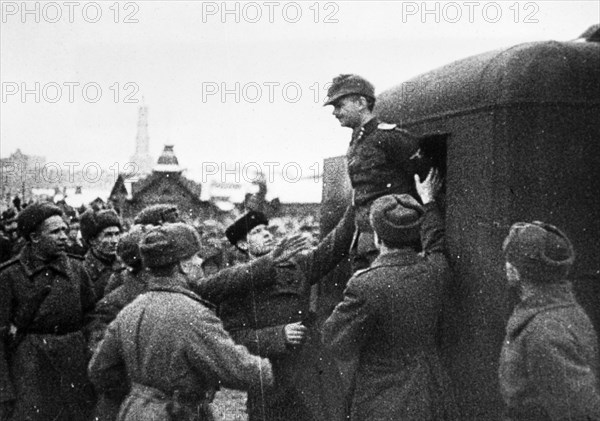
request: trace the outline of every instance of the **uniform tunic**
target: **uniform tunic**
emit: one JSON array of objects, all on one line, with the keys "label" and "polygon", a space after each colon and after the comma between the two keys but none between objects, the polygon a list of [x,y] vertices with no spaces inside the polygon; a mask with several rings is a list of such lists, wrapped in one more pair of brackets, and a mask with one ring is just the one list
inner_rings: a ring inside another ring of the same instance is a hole
[{"label": "uniform tunic", "polygon": [[378,198],[390,194],[409,194],[414,197],[418,197],[414,184],[413,174],[417,171],[415,163],[411,158],[418,150],[419,146],[417,138],[406,131],[398,128],[395,124],[380,123],[377,118],[373,118],[364,125],[354,130],[346,156],[350,181],[353,189],[353,202],[356,206],[356,224],[357,234],[351,257],[353,270],[363,269],[369,266],[378,254],[369,220],[369,215],[371,203]]},{"label": "uniform tunic", "polygon": [[[315,250],[296,259],[291,263],[277,267],[272,286],[252,289],[249,294],[233,295],[223,302],[220,313],[226,327],[237,342],[247,347],[252,352],[269,358],[272,362],[277,385],[276,389],[267,393],[252,391],[248,394],[249,421],[263,421],[314,420],[333,421],[344,418],[343,397],[339,389],[340,380],[334,361],[321,349],[319,332],[313,324],[309,308],[310,287],[318,282],[347,255],[354,228],[354,210],[350,207],[336,230],[332,231]],[[303,346],[292,347],[286,344],[284,332],[285,325],[303,320],[309,329],[309,337]]]},{"label": "uniform tunic", "polygon": [[516,306],[507,326],[507,332],[500,359],[499,376],[501,392],[507,407],[507,420],[552,421],[562,420],[577,421],[600,420],[600,394],[599,371],[600,358],[596,334],[588,317],[575,298],[568,283],[544,286]]},{"label": "uniform tunic", "polygon": [[111,261],[100,259],[90,248],[85,256],[85,266],[93,285],[97,300],[100,300],[104,295],[106,286],[112,274],[119,272],[125,269],[125,265],[116,258]]},{"label": "uniform tunic", "polygon": [[418,142],[417,138],[392,124],[379,123],[378,119],[373,118],[360,128],[354,131],[347,153],[348,173],[354,193],[354,205],[361,206],[369,204],[377,198],[389,194],[401,194],[406,193],[417,197],[414,185],[414,164],[410,158],[418,151]]},{"label": "uniform tunic", "polygon": [[[122,406],[117,420],[168,420],[168,408],[173,396],[178,395],[192,406],[204,404],[207,396],[212,396],[219,383],[231,388],[268,387],[273,381],[271,366],[268,360],[249,354],[246,348],[235,344],[211,309],[211,305],[186,288],[187,281],[180,273],[169,277],[151,277],[149,281],[149,291],[140,296],[124,309],[111,324],[90,363],[89,372],[91,380],[100,392],[108,393],[131,380],[133,388]],[[150,389],[155,393],[140,393]]]},{"label": "uniform tunic", "polygon": [[344,298],[323,325],[323,341],[333,354],[344,360],[358,359],[351,413],[351,421],[445,420],[454,417],[453,402],[450,395],[448,379],[440,363],[437,341],[438,322],[444,293],[449,276],[449,267],[443,252],[443,227],[435,203],[425,205],[425,213],[422,227],[423,257],[410,248],[396,249],[378,257],[369,269],[357,273],[350,280],[344,293]]},{"label": "uniform tunic", "polygon": [[0,339],[0,400],[5,401],[17,399],[12,417],[14,421],[35,420],[81,421],[89,417],[93,404],[93,393],[86,376],[87,358],[87,345],[81,330],[84,322],[84,315],[92,309],[95,301],[93,289],[82,260],[63,254],[47,263],[36,260],[27,244],[17,258],[4,264],[0,273],[0,327],[6,332],[10,325],[23,326],[27,317],[23,314],[31,313],[35,298],[42,289],[50,287],[50,291],[37,310],[32,323],[20,330],[26,334],[13,352],[7,350],[5,341]]}]

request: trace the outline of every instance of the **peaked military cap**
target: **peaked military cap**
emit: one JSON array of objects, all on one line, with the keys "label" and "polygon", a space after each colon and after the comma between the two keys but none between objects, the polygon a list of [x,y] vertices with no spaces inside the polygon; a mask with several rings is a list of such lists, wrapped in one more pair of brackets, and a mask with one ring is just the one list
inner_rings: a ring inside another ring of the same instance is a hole
[{"label": "peaked military cap", "polygon": [[375,91],[374,87],[370,82],[358,75],[350,74],[341,74],[333,79],[332,83],[328,90],[324,106],[333,105],[340,99],[345,96],[355,94],[375,99]]},{"label": "peaked military cap", "polygon": [[225,234],[232,245],[236,245],[238,241],[245,239],[248,233],[257,226],[262,225],[268,225],[268,220],[262,212],[251,211],[240,218],[233,224],[226,229]]}]

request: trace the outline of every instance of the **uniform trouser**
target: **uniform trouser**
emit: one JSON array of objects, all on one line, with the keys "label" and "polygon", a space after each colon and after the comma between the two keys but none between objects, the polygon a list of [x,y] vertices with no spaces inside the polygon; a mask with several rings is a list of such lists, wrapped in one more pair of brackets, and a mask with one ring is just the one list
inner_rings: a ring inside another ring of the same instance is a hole
[{"label": "uniform trouser", "polygon": [[370,203],[356,207],[355,222],[355,231],[350,253],[350,259],[352,272],[368,268],[378,255],[379,252],[375,244],[374,235],[369,219]]},{"label": "uniform trouser", "polygon": [[180,400],[177,394],[170,396],[166,394],[158,389],[137,383],[133,383],[129,394],[121,406],[117,419],[117,421],[214,421],[211,411],[206,400],[201,400],[193,402]]}]

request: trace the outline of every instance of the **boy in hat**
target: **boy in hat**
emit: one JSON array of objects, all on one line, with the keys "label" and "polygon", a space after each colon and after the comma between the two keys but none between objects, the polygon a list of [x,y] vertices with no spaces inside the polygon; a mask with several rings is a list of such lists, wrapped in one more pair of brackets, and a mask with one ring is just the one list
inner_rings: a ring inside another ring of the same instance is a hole
[{"label": "boy in hat", "polygon": [[[319,281],[347,255],[354,230],[354,209],[349,207],[338,227],[327,236],[315,249],[297,256],[291,261],[275,267],[274,283],[266,288],[255,287],[248,293],[231,295],[221,306],[220,315],[236,342],[244,345],[252,352],[270,359],[273,365],[276,378],[281,380],[276,389],[268,393],[249,391],[247,409],[250,421],[310,421],[323,420],[334,421],[344,419],[344,398],[339,386],[340,381],[335,362],[322,351],[320,344],[319,334],[309,307],[310,287]],[[274,246],[273,236],[267,227],[268,219],[260,212],[250,211],[225,230],[227,238],[252,261],[269,252]]]},{"label": "boy in hat", "polygon": [[124,269],[124,265],[117,259],[116,250],[122,230],[121,220],[114,210],[103,210],[95,211],[91,209],[83,213],[80,220],[80,230],[84,242],[89,249],[85,255],[85,266],[94,285],[96,296],[98,300],[104,296],[104,291],[108,281],[112,274],[116,272]]},{"label": "boy in hat", "polygon": [[567,277],[575,258],[572,244],[564,233],[553,225],[536,221],[531,223],[520,222],[513,225],[503,245],[508,285],[519,289],[520,300],[508,322],[507,331],[500,358],[499,375],[501,392],[507,407],[507,420],[545,421],[550,420],[600,420],[600,397],[598,341],[590,319],[576,300]]},{"label": "boy in hat", "polygon": [[124,309],[110,325],[89,366],[90,377],[99,391],[105,393],[120,389],[131,380],[131,390],[121,406],[120,419],[200,421],[213,419],[208,405],[220,383],[229,387],[246,389],[252,387],[259,389],[273,385],[273,376],[270,361],[252,355],[244,347],[235,345],[214,312],[211,304],[192,291],[191,284],[199,275],[201,260],[197,254],[200,248],[199,238],[194,228],[181,222],[154,228],[141,241],[140,250],[145,266],[149,268],[148,291]]},{"label": "boy in hat", "polygon": [[28,206],[18,215],[17,224],[19,233],[26,243],[18,256],[0,266],[0,420],[61,421],[78,421],[88,419],[93,405],[93,392],[86,375],[87,359],[87,348],[82,329],[85,315],[93,308],[95,302],[93,288],[81,259],[65,254],[67,242],[67,228],[61,209],[50,203],[36,203]]},{"label": "boy in hat", "polygon": [[344,361],[358,360],[350,417],[354,421],[381,420],[455,420],[453,401],[449,392],[449,381],[441,365],[437,343],[438,321],[449,276],[449,268],[444,252],[444,232],[443,225],[434,197],[441,183],[433,169],[423,183],[419,183],[416,175],[417,188],[423,202],[422,206],[410,195],[387,195],[374,200],[370,212],[370,222],[375,234],[375,243],[380,252],[370,268],[355,273],[346,286],[343,302],[338,304],[323,326],[323,343],[337,357]]}]

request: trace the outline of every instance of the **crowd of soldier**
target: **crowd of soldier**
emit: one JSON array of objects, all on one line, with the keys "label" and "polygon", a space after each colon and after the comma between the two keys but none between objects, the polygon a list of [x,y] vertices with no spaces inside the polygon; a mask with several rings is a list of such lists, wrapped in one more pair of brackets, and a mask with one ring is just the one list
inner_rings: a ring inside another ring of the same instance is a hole
[{"label": "crowd of soldier", "polygon": [[[225,230],[228,241],[247,257],[245,263],[211,270],[198,256],[210,241],[190,225],[181,222],[176,207],[156,205],[141,211],[127,233],[114,210],[88,210],[79,217],[79,229],[88,250],[84,256],[67,254],[68,230],[61,209],[49,203],[30,204],[16,216],[16,228],[23,244],[19,254],[0,268],[0,326],[4,340],[0,344],[0,416],[12,420],[211,420],[210,403],[220,385],[248,390],[247,410],[250,421],[411,420],[459,420],[449,379],[440,358],[437,324],[451,274],[445,254],[444,222],[438,204],[443,186],[441,169],[429,168],[418,147],[423,138],[378,120],[373,113],[375,98],[373,85],[357,75],[341,75],[333,80],[326,103],[343,126],[353,130],[347,158],[354,199],[335,229],[314,246],[298,233],[277,241],[269,230],[267,216],[251,210]],[[520,291],[521,300],[508,323],[506,339],[500,357],[499,380],[508,420],[600,420],[597,338],[588,317],[576,302],[567,279],[575,254],[567,235],[552,225],[534,222],[514,224],[503,245],[508,282]],[[354,271],[346,286],[343,298],[325,321],[317,321],[310,304],[310,290],[344,259],[350,259]]]}]

